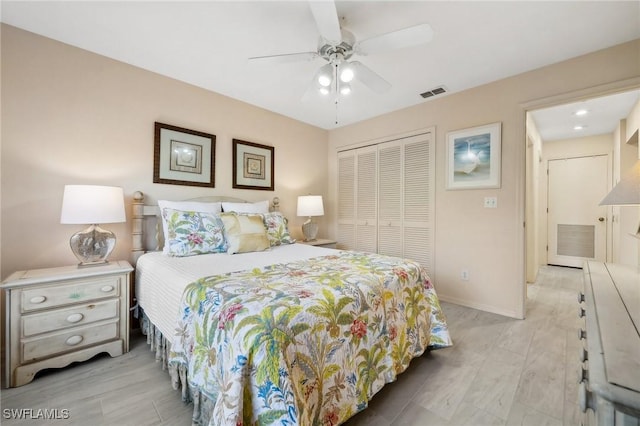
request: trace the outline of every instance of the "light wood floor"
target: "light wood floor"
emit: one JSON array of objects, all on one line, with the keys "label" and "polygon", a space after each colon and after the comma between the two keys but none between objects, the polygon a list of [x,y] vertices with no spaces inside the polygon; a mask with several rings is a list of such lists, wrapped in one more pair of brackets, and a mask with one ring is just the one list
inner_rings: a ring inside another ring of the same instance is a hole
[{"label": "light wood floor", "polygon": [[[536,283],[528,286],[527,320],[516,320],[447,303],[443,304],[454,342],[453,347],[432,352],[413,360],[409,369],[375,396],[368,408],[347,422],[347,426],[430,425],[492,425],[571,426],[580,424],[580,415],[577,403],[578,328],[581,322],[577,317],[577,290],[582,288],[582,270],[556,267],[543,267]],[[99,356],[89,361],[63,369],[44,372],[34,382],[19,388],[1,390],[1,425],[47,424],[110,425],[190,425],[192,406],[181,403],[179,392],[171,390],[168,375],[154,361],[154,355],[149,351],[143,336],[132,334],[131,352],[119,357]],[[68,409],[69,420],[43,421],[9,419],[7,409]]]}]

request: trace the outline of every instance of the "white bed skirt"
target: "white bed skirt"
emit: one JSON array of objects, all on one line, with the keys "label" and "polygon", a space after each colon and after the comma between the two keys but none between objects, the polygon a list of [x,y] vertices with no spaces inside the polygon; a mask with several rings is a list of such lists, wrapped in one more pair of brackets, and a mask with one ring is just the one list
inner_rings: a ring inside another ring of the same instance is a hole
[{"label": "white bed skirt", "polygon": [[174,390],[181,390],[181,395],[183,403],[193,403],[194,409],[193,408],[192,426],[204,426],[208,425],[214,408],[214,402],[196,390],[191,388],[188,383],[187,376],[187,367],[168,363],[171,344],[169,340],[165,338],[158,328],[149,320],[141,309],[142,313],[140,323],[142,334],[147,336],[147,343],[150,347],[150,351],[155,351],[155,356],[156,362],[160,362],[163,370],[167,370],[171,378],[171,384]]}]

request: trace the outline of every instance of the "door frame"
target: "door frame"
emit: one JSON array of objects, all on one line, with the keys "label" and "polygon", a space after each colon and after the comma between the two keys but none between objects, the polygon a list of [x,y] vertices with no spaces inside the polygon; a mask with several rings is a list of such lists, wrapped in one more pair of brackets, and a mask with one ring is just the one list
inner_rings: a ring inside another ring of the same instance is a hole
[{"label": "door frame", "polygon": [[527,267],[529,256],[533,256],[538,247],[532,247],[527,237],[526,226],[538,227],[540,223],[531,223],[527,224],[526,220],[532,218],[527,215],[527,192],[531,191],[532,182],[527,182],[527,168],[531,167],[527,154],[527,144],[528,136],[527,121],[528,113],[535,110],[579,101],[634,90],[640,89],[640,77],[635,77],[553,96],[536,99],[520,103],[520,108],[522,116],[522,127],[521,142],[516,147],[522,168],[516,183],[518,189],[516,197],[520,213],[518,218],[523,225],[523,232],[518,235],[522,258],[520,262],[522,281],[521,292],[522,308],[523,318],[525,312],[527,277],[536,277],[539,265],[533,264],[534,271],[527,271]]}]

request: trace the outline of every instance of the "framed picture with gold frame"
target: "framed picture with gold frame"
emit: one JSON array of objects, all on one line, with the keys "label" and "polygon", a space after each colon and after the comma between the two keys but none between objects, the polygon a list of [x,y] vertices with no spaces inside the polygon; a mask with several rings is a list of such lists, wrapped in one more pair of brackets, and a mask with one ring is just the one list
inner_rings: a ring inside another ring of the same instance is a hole
[{"label": "framed picture with gold frame", "polygon": [[167,124],[156,122],[154,136],[154,171],[153,182],[158,183],[193,186],[215,187],[215,148],[216,136],[211,134],[187,129]]},{"label": "framed picture with gold frame", "polygon": [[235,139],[233,139],[233,178],[232,187],[237,189],[274,190],[274,147]]}]

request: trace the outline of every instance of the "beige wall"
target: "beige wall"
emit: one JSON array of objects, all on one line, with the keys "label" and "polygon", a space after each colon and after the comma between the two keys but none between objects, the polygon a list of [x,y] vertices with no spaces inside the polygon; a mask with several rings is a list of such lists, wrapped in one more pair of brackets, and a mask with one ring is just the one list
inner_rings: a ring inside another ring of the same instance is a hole
[{"label": "beige wall", "polygon": [[[117,234],[118,242],[113,258],[129,259],[131,220],[130,201],[135,190],[142,190],[151,202],[161,198],[180,199],[210,195],[229,195],[253,201],[279,196],[282,210],[290,219],[292,232],[299,237],[303,218],[295,217],[297,196],[309,193],[327,195],[327,164],[319,160],[328,156],[326,131],[223,96],[8,26],[2,25],[2,161],[1,166],[2,278],[19,269],[65,265],[77,262],[68,245],[69,236],[84,227],[59,223],[64,184],[100,184],[123,186],[127,202],[129,223],[104,225]],[[154,124],[155,120],[216,135],[216,185],[214,189],[152,183],[153,171]],[[232,137],[275,147],[275,191],[232,190]]]},{"label": "beige wall", "polygon": [[[625,143],[635,134],[639,132],[640,126],[640,101],[634,107],[627,118],[625,122],[625,129],[626,137]],[[638,145],[638,141],[637,139],[634,141],[635,145]],[[640,158],[640,151],[637,156]]]},{"label": "beige wall", "polygon": [[540,220],[541,216],[540,205],[541,194],[540,193],[540,176],[542,165],[542,139],[531,114],[527,114],[526,125],[527,148],[526,153],[526,252],[526,280],[529,284],[535,282],[544,253],[540,251],[541,244],[539,237]]},{"label": "beige wall", "polygon": [[[525,269],[524,265],[525,145],[525,110],[527,105],[550,103],[553,96],[563,101],[640,83],[640,40],[631,42],[462,92],[427,101],[422,104],[339,129],[330,132],[329,173],[331,198],[335,199],[336,183],[334,178],[336,167],[335,153],[339,147],[432,126],[436,126],[436,220],[434,281],[439,294],[442,299],[514,317],[522,317],[524,313],[524,293]],[[447,132],[493,122],[502,122],[502,185],[500,189],[490,190],[445,191],[445,140]],[[483,209],[483,199],[487,196],[497,196],[498,209]],[[461,281],[460,276],[461,269],[468,269],[470,276],[469,281]]]}]

